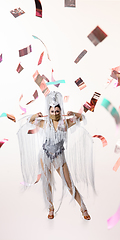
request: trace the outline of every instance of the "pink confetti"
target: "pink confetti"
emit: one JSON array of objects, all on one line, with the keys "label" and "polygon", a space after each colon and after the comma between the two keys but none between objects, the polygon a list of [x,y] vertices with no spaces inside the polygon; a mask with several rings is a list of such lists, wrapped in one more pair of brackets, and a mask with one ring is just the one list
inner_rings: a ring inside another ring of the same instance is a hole
[{"label": "pink confetti", "polygon": [[116,172],[118,169],[120,165],[120,157],[115,164],[113,168],[114,171]]},{"label": "pink confetti", "polygon": [[[20,103],[19,106],[23,112],[22,115],[26,113],[26,108],[22,108],[24,107],[20,106]],[[22,94],[19,99],[19,103],[23,97],[23,94]]]},{"label": "pink confetti", "polygon": [[[55,80],[53,76],[53,74],[54,70],[52,69],[51,77],[51,81],[54,82],[55,82]],[[53,86],[59,87],[60,84],[57,84]]]},{"label": "pink confetti", "polygon": [[28,134],[34,134],[38,132],[39,131],[39,127],[37,125],[35,129],[32,129],[28,130]]},{"label": "pink confetti", "polygon": [[45,97],[50,93],[50,91],[45,82],[43,78],[39,73],[37,69],[36,71],[33,75],[33,78],[34,80],[40,88]]},{"label": "pink confetti", "polygon": [[4,143],[8,141],[8,139],[4,139],[0,141],[0,149]]},{"label": "pink confetti", "polygon": [[19,73],[24,69],[20,63],[19,62],[17,69],[15,70]]},{"label": "pink confetti", "polygon": [[43,59],[44,51],[43,51],[40,56],[38,63],[39,66],[41,64]]},{"label": "pink confetti", "polygon": [[114,70],[118,72],[120,71],[120,66],[116,67],[111,69]]},{"label": "pink confetti", "polygon": [[34,99],[37,99],[38,97],[38,91],[36,89],[33,95]]},{"label": "pink confetti", "polygon": [[0,56],[0,64],[2,61],[2,53]]},{"label": "pink confetti", "polygon": [[37,177],[37,181],[36,179],[35,183],[32,184],[23,182],[19,183],[21,184],[28,187],[32,186],[37,183],[38,183],[41,177],[41,174],[38,174]]},{"label": "pink confetti", "polygon": [[99,138],[102,142],[104,148],[107,144],[107,141],[106,140],[103,136],[99,135],[95,135],[92,137],[96,137]]},{"label": "pink confetti", "polygon": [[115,226],[120,219],[120,205],[116,213],[107,220],[108,229],[110,229]]},{"label": "pink confetti", "polygon": [[83,110],[83,105],[82,105],[78,112],[78,113],[82,114]]},{"label": "pink confetti", "polygon": [[64,100],[63,98],[64,103],[67,103],[69,99],[69,96],[64,96]]},{"label": "pink confetti", "polygon": [[41,174],[38,174],[37,177],[37,179],[35,183],[34,184],[38,183],[41,177]]}]

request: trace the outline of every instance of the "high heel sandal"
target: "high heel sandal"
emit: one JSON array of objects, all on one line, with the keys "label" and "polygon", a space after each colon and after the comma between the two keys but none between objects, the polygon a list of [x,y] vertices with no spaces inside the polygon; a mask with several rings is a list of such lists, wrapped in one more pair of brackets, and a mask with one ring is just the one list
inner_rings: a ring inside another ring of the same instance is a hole
[{"label": "high heel sandal", "polygon": [[91,218],[87,211],[87,209],[83,210],[81,207],[81,212],[83,217],[84,217],[85,220],[90,220]]},{"label": "high heel sandal", "polygon": [[49,208],[48,220],[49,219],[53,219],[54,217],[54,208]]},{"label": "high heel sandal", "polygon": [[90,215],[89,215],[86,207],[82,199],[81,201],[81,205],[80,209],[83,217],[84,217],[85,220],[90,220],[91,219]]}]

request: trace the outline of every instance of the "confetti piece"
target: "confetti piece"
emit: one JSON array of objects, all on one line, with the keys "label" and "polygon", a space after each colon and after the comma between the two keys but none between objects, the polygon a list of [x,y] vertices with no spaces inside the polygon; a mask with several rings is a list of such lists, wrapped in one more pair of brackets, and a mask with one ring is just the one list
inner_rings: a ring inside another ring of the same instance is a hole
[{"label": "confetti piece", "polygon": [[38,98],[38,94],[37,90],[36,90],[33,95],[34,99],[35,100],[32,100],[25,104],[28,105],[33,102]]},{"label": "confetti piece", "polygon": [[64,2],[65,7],[76,7],[76,1],[74,0],[65,0],[65,4]]},{"label": "confetti piece", "polygon": [[92,43],[96,46],[101,42],[107,37],[107,34],[104,32],[103,31],[98,25],[91,33],[87,36]]},{"label": "confetti piece", "polygon": [[24,69],[19,62],[17,69],[15,70],[19,73]]},{"label": "confetti piece", "polygon": [[30,44],[29,46],[20,50],[19,51],[19,57],[25,56],[26,55],[30,53],[31,51],[32,53],[32,48]]},{"label": "confetti piece", "polygon": [[39,0],[35,0],[36,10],[36,16],[42,18],[42,8],[41,1]]},{"label": "confetti piece", "polygon": [[38,183],[41,177],[41,174],[38,174],[36,182],[34,184]]},{"label": "confetti piece", "polygon": [[38,91],[36,89],[33,95],[34,99],[37,99],[38,97]]},{"label": "confetti piece", "polygon": [[42,62],[43,57],[44,53],[44,51],[43,51],[40,56],[38,63],[39,66]]},{"label": "confetti piece", "polygon": [[[56,81],[53,76],[53,74],[54,70],[52,68],[51,78],[51,82],[56,82]],[[60,84],[55,84],[56,87],[59,87]]]},{"label": "confetti piece", "polygon": [[51,82],[47,82],[46,85],[54,85],[62,83],[65,83],[65,80],[57,80],[59,81]]},{"label": "confetti piece", "polygon": [[117,74],[119,73],[115,70],[113,70],[112,69],[111,74],[110,76],[115,79],[117,80],[118,79]]},{"label": "confetti piece", "polygon": [[50,82],[48,78],[44,75],[42,75],[43,79],[44,79],[48,82]]},{"label": "confetti piece", "polygon": [[69,99],[69,96],[64,96],[64,100],[63,98],[64,103],[67,103]]},{"label": "confetti piece", "polygon": [[99,135],[95,135],[92,137],[96,137],[99,138],[102,142],[104,148],[107,144],[107,141],[103,136]]},{"label": "confetti piece", "polygon": [[83,106],[84,108],[84,112],[87,112],[89,110],[93,112],[94,110],[94,105],[89,104],[91,103],[86,102]]},{"label": "confetti piece", "polygon": [[0,149],[4,143],[8,141],[8,139],[2,139],[0,142]]},{"label": "confetti piece", "polygon": [[116,143],[114,152],[117,153],[119,153],[120,151],[120,138]]},{"label": "confetti piece", "polygon": [[33,75],[34,80],[40,88],[43,94],[46,96],[49,95],[47,94],[51,92],[50,91],[45,82],[42,76],[40,75],[38,71],[36,71]]},{"label": "confetti piece", "polygon": [[7,114],[6,113],[2,113],[0,116],[1,117],[7,117]]},{"label": "confetti piece", "polygon": [[15,122],[16,122],[16,119],[13,115],[7,114],[7,118]]},{"label": "confetti piece", "polygon": [[0,64],[2,61],[2,53],[0,56]]},{"label": "confetti piece", "polygon": [[110,229],[115,226],[120,219],[120,205],[116,213],[107,220],[107,224],[109,230]]},{"label": "confetti piece", "polygon": [[16,120],[14,116],[6,113],[2,113],[0,116],[1,117],[6,117],[11,120],[15,122],[16,122]]},{"label": "confetti piece", "polygon": [[75,60],[74,62],[77,64],[83,57],[83,56],[88,52],[84,49],[78,56]]},{"label": "confetti piece", "polygon": [[112,68],[112,70],[116,70],[118,73],[120,70],[120,66]]},{"label": "confetti piece", "polygon": [[35,129],[32,129],[28,130],[28,134],[34,134],[38,132],[39,131],[39,127],[37,125]]},{"label": "confetti piece", "polygon": [[48,51],[47,47],[46,46],[43,41],[39,38],[33,35],[32,35],[35,39],[40,40],[45,47],[47,52],[47,56],[50,61],[51,61]]},{"label": "confetti piece", "polygon": [[10,11],[10,12],[15,18],[25,13],[21,8],[17,8],[15,9]]},{"label": "confetti piece", "polygon": [[111,102],[104,98],[101,104],[101,106],[102,106],[108,111],[109,111],[110,114],[114,117],[116,124],[119,124],[120,122],[120,117],[118,112],[114,106],[113,108],[113,104],[112,106]]},{"label": "confetti piece", "polygon": [[101,94],[96,92],[93,94],[93,96],[90,101],[90,103],[86,102],[83,106],[84,106],[84,112],[87,112],[89,110],[93,112],[94,112],[94,109],[97,102]]},{"label": "confetti piece", "polygon": [[[19,106],[23,112],[22,115],[26,113],[26,108],[24,108],[19,104]],[[20,102],[23,97],[23,94],[22,94],[19,99],[19,103]]]},{"label": "confetti piece", "polygon": [[78,113],[82,114],[83,110],[83,105],[82,105],[78,112]]},{"label": "confetti piece", "polygon": [[113,70],[111,74],[112,77],[118,81],[113,85],[116,87],[120,86],[120,73],[118,71],[114,70]]},{"label": "confetti piece", "polygon": [[78,78],[75,82],[77,86],[78,86],[80,90],[84,89],[86,86],[86,85],[82,79],[80,78]]},{"label": "confetti piece", "polygon": [[120,157],[115,164],[113,168],[114,171],[116,172],[118,169],[120,165]]},{"label": "confetti piece", "polygon": [[105,83],[105,88],[106,88],[110,85],[113,80],[114,79],[108,79],[106,85]]},{"label": "confetti piece", "polygon": [[35,183],[33,184],[23,182],[19,183],[21,184],[28,187],[32,186],[37,183],[38,183],[41,177],[41,174],[38,174],[37,177],[37,179]]}]

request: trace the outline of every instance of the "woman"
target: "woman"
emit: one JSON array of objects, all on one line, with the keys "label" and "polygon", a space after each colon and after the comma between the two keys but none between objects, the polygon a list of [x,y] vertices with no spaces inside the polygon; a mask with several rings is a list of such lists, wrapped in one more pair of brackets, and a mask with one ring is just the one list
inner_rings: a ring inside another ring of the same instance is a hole
[{"label": "woman", "polygon": [[[66,142],[66,137],[68,129],[82,120],[83,116],[79,113],[77,113],[70,111],[66,115],[74,117],[66,120],[64,114],[62,96],[59,92],[54,91],[47,95],[46,100],[47,115],[45,119],[46,120],[42,120],[43,116],[41,112],[35,114],[30,117],[29,122],[36,125],[37,129],[42,129],[37,132],[40,134],[38,137],[42,137],[42,141],[41,139],[42,144],[40,144],[41,148],[38,155],[38,170],[37,175],[41,174],[41,178],[43,185],[43,192],[45,201],[47,206],[49,209],[48,219],[54,219],[54,207],[53,203],[52,192],[54,188],[54,183],[53,172],[55,168],[58,173],[62,179],[64,187],[66,185],[72,196],[76,200],[80,207],[83,216],[85,220],[90,220],[91,218],[83,201],[81,195],[78,191],[74,184],[69,170],[65,158],[65,150],[64,146]],[[23,177],[26,173],[25,168],[23,165]],[[37,119],[41,117],[41,120]],[[40,179],[38,178],[36,182]]]}]

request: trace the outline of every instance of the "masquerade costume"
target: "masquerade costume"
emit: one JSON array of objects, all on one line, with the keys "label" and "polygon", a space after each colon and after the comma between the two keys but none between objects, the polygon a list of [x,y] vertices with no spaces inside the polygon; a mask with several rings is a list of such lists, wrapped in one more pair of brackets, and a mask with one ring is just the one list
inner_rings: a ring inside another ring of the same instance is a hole
[{"label": "masquerade costume", "polygon": [[[43,186],[43,193],[46,205],[49,209],[53,207],[53,203],[52,192],[54,189],[54,177],[53,172],[55,168],[58,171],[62,179],[63,185],[63,190],[65,185],[71,193],[74,199],[78,193],[80,201],[80,203],[83,212],[87,211],[80,194],[77,190],[73,182],[70,172],[73,174],[74,180],[78,182],[82,180],[88,185],[89,182],[95,191],[94,182],[93,161],[92,148],[93,142],[92,138],[86,130],[81,126],[80,119],[75,117],[70,120],[75,124],[68,131],[68,123],[64,115],[62,95],[58,92],[53,91],[49,93],[46,97],[46,109],[47,117],[45,117],[44,123],[42,128],[40,127],[38,131],[34,134],[27,134],[29,129],[34,128],[40,125],[41,120],[36,118],[34,125],[30,123],[31,116],[26,123],[22,125],[18,132],[18,136],[20,151],[21,161],[21,165],[25,187],[27,187],[35,183],[38,174],[41,174],[41,179]],[[54,115],[50,116],[50,108],[53,107],[54,108],[58,106],[58,103],[61,111],[61,116]],[[57,129],[55,129],[52,119],[55,121],[58,121]],[[68,168],[67,163],[71,168],[71,172]],[[82,115],[83,121],[85,121],[85,117]],[[62,197],[61,200],[62,203]]]}]

